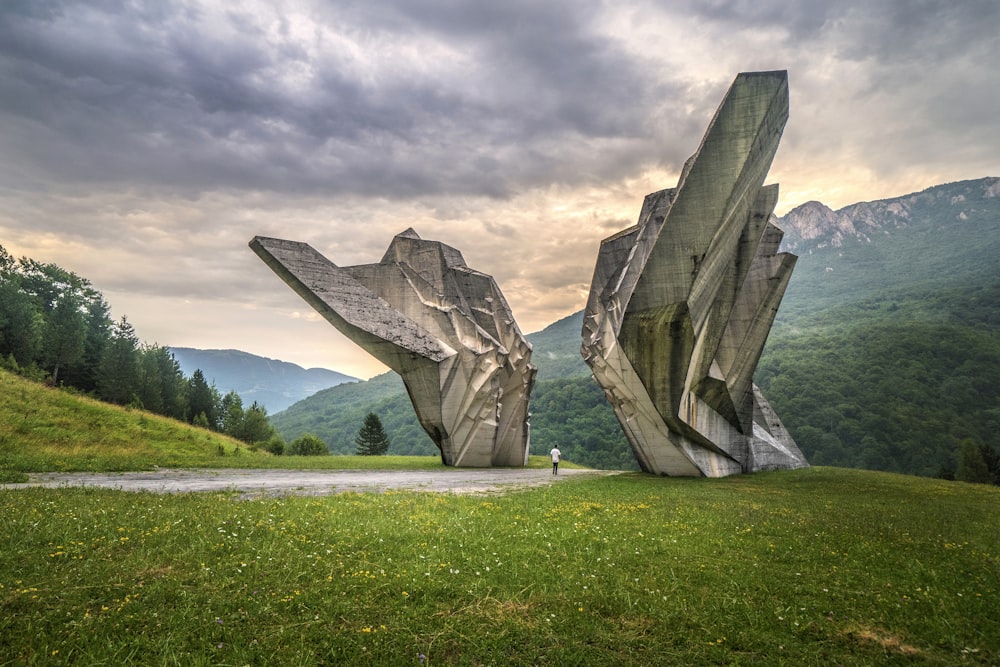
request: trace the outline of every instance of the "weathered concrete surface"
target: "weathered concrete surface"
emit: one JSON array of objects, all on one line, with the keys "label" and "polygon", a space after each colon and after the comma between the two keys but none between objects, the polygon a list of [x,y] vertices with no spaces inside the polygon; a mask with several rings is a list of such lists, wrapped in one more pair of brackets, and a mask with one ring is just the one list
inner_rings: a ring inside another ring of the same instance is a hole
[{"label": "weathered concrete surface", "polygon": [[309,495],[325,495],[344,492],[383,492],[389,490],[407,490],[462,494],[499,493],[559,483],[565,480],[621,474],[616,471],[561,469],[555,477],[549,469],[504,468],[478,469],[449,469],[442,470],[397,471],[359,470],[197,469],[163,469],[145,472],[109,473],[31,473],[27,483],[0,484],[0,489],[15,489],[33,487],[59,488],[85,486],[141,492],[164,493],[234,491],[246,496]]},{"label": "weathered concrete surface", "polygon": [[531,347],[517,327],[509,307],[492,277],[469,268],[458,250],[439,242],[422,240],[411,228],[396,236],[379,263],[339,268],[305,243],[256,236],[249,245],[273,271],[335,327],[402,377],[420,424],[438,447],[445,465],[476,467],[525,465],[529,452],[528,402],[537,369],[530,363]]},{"label": "weathered concrete surface", "polygon": [[776,253],[783,233],[769,221],[778,197],[777,185],[763,186],[788,116],[788,88],[786,72],[740,73],[714,116],[696,154],[686,162],[677,187],[647,195],[636,225],[602,241],[584,321],[582,353],[610,401],[643,470],[659,474],[714,477],[766,469],[807,467],[803,456],[751,379],[796,260],[794,256]]}]

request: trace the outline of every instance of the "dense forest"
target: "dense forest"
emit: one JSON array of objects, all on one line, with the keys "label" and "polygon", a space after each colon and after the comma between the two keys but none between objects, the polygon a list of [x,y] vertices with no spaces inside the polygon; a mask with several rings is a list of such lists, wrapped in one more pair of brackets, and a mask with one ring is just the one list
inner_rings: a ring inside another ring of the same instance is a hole
[{"label": "dense forest", "polygon": [[199,369],[188,378],[183,375],[175,358],[165,346],[143,344],[125,316],[114,322],[110,317],[110,305],[88,280],[51,263],[44,264],[28,258],[15,259],[0,245],[0,365],[31,378],[84,393],[110,403],[131,406],[219,431],[255,446],[265,446],[276,453],[283,450],[285,444],[269,422],[265,408],[254,403],[246,407],[236,391],[221,395]]},{"label": "dense forest", "polygon": [[1000,433],[997,429],[1000,401],[1000,267],[1000,179],[990,178],[941,185],[903,197],[852,205],[835,212],[826,210],[832,221],[818,229],[809,218],[817,203],[796,208],[778,222],[786,232],[786,245],[800,256],[757,371],[755,378],[809,460],[815,464],[969,478],[969,469],[985,463],[992,472],[977,481],[997,481]]},{"label": "dense forest", "polygon": [[810,322],[798,322],[795,332],[787,328],[774,335],[757,369],[757,381],[809,460],[815,465],[833,465],[946,477],[955,474],[962,445],[971,442],[988,458],[990,450],[1000,451],[1000,406],[995,379],[1000,378],[1000,281],[979,289],[886,295],[825,311]]}]

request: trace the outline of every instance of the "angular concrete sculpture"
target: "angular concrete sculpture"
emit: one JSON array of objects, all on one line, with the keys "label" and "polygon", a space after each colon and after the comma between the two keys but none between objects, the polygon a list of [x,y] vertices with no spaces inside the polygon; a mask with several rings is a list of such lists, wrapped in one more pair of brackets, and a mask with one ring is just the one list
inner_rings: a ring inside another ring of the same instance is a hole
[{"label": "angular concrete sculpture", "polygon": [[530,362],[531,348],[515,324],[509,307],[492,277],[469,268],[458,250],[439,242],[422,240],[411,228],[395,237],[380,263],[339,268],[305,243],[256,236],[249,245],[268,266],[338,330],[401,375],[420,423],[439,449],[445,465],[477,467],[522,466],[527,462],[529,444],[528,403],[536,369]]},{"label": "angular concrete sculpture", "polygon": [[718,109],[696,154],[685,163],[677,187],[647,195],[636,225],[602,241],[584,320],[582,354],[603,388],[644,471],[673,476],[718,476],[769,469],[807,467],[805,458],[751,379],[796,260],[793,255],[776,253],[783,233],[769,221],[778,196],[777,185],[762,186],[788,116],[787,74],[783,72],[740,73]]}]

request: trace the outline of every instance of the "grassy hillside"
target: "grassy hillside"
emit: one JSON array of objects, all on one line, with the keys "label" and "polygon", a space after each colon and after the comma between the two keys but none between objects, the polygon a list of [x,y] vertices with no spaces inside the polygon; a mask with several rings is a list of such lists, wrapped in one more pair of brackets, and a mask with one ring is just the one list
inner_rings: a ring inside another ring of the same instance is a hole
[{"label": "grassy hillside", "polygon": [[[218,433],[142,411],[111,405],[62,390],[57,390],[0,370],[0,483],[26,481],[25,473],[52,471],[138,471],[156,467],[219,468],[366,469],[441,469],[440,456],[272,456],[266,452],[248,450],[245,444]],[[527,467],[548,469],[550,464],[546,456],[532,456]]]},{"label": "grassy hillside", "polygon": [[196,467],[220,465],[224,459],[242,459],[247,466],[270,457],[248,451],[244,444],[220,434],[146,412],[119,407],[27,380],[0,369],[0,470],[34,471],[87,470],[142,470],[153,466]]},{"label": "grassy hillside", "polygon": [[227,494],[156,495],[81,489],[0,491],[0,527],[5,535],[0,557],[0,656],[14,664],[90,664],[679,665],[761,664],[774,665],[997,665],[1000,656],[1000,489],[874,472],[818,468],[722,479],[673,479],[631,474],[486,497],[410,493],[360,494],[239,501]]}]

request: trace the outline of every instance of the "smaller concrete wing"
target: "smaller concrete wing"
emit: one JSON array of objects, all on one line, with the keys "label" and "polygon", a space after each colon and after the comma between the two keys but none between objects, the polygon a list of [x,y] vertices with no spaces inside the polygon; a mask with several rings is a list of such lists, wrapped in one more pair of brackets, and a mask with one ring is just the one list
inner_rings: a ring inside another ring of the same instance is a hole
[{"label": "smaller concrete wing", "polygon": [[401,375],[421,425],[441,451],[443,463],[458,466],[524,466],[529,452],[528,404],[536,369],[530,362],[531,348],[515,324],[508,305],[492,277],[469,268],[458,250],[439,242],[424,241],[411,228],[396,236],[379,263],[339,268],[305,243],[255,236],[249,246],[297,293],[342,333]]}]

